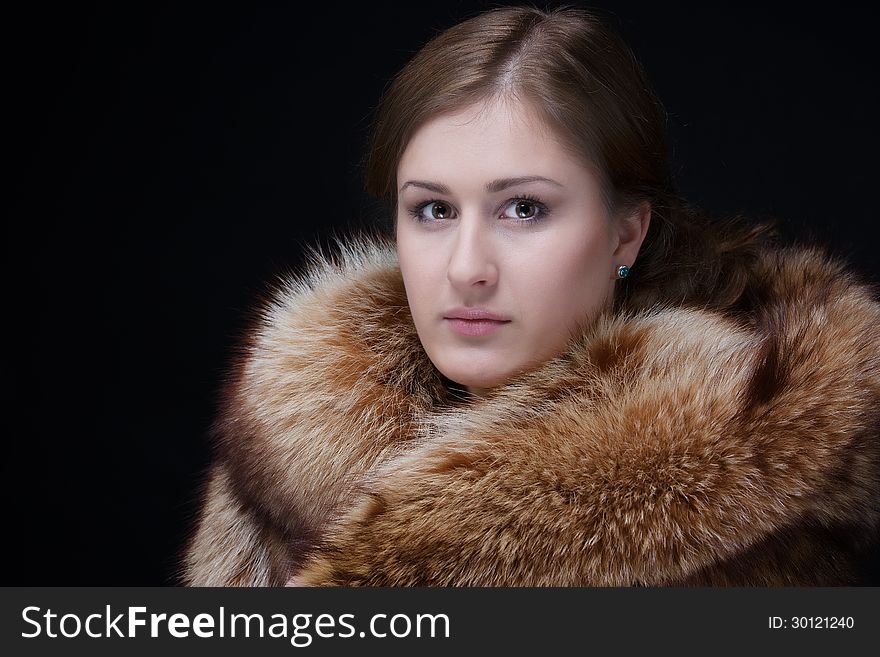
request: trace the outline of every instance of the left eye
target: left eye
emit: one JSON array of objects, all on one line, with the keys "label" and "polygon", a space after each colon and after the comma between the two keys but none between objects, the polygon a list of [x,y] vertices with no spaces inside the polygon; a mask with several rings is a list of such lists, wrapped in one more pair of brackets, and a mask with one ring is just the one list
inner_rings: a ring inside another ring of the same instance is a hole
[{"label": "left eye", "polygon": [[534,219],[539,213],[538,203],[525,199],[517,199],[508,204],[506,207],[509,211],[512,207],[512,216],[518,219]]}]

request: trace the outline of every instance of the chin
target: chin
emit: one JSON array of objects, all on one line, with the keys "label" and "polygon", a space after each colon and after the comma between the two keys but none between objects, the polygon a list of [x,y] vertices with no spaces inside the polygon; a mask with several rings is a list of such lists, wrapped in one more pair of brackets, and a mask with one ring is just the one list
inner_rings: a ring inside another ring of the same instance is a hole
[{"label": "chin", "polygon": [[487,376],[485,371],[477,373],[471,368],[450,368],[441,371],[445,376],[456,383],[469,389],[481,389],[486,390],[494,388],[505,383],[510,377],[506,374],[499,374],[492,376]]},{"label": "chin", "polygon": [[442,348],[428,353],[429,357],[437,368],[445,377],[461,386],[488,390],[504,384],[514,376],[516,369],[511,367],[504,353],[473,353],[466,349],[454,348],[450,349]]}]

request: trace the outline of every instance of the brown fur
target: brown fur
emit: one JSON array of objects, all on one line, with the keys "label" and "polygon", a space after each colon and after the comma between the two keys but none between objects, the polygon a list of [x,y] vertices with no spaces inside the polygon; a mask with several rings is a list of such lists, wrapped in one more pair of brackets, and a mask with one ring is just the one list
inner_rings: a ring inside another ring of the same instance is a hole
[{"label": "brown fur", "polygon": [[483,399],[467,399],[430,364],[414,330],[392,242],[361,236],[346,243],[338,261],[315,254],[303,277],[290,276],[264,306],[231,378],[216,427],[217,455],[205,488],[203,511],[180,568],[182,581],[191,585],[280,585],[295,571],[306,585],[857,585],[859,560],[876,541],[880,516],[880,307],[876,290],[818,247],[768,247],[754,265],[743,296],[725,312],[657,299],[600,317],[576,335],[565,354],[521,374]]}]

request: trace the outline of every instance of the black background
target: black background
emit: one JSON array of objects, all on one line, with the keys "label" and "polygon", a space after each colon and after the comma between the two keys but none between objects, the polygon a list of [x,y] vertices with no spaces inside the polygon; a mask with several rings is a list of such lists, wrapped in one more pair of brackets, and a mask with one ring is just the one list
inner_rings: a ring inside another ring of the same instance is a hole
[{"label": "black background", "polygon": [[[243,324],[243,313],[272,277],[299,266],[304,243],[326,243],[330,232],[373,219],[377,207],[362,192],[361,164],[373,110],[387,82],[430,36],[494,2],[322,4],[317,7],[291,2],[269,5],[104,4],[37,5],[8,12],[4,18],[6,151],[13,172],[11,209],[6,220],[6,318],[11,381],[2,475],[13,520],[5,541],[18,552],[2,583],[16,585],[167,585],[196,511],[194,494],[211,455],[205,434],[213,417],[222,373]],[[683,194],[715,212],[782,217],[790,238],[820,239],[847,258],[869,278],[878,279],[876,67],[872,10],[839,2],[811,12],[802,4],[596,2],[632,45],[668,110],[671,159]]]}]

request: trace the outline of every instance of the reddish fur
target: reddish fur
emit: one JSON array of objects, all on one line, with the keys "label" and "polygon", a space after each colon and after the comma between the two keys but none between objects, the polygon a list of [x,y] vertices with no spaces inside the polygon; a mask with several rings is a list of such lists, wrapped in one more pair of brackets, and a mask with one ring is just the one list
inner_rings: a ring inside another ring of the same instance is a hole
[{"label": "reddish fur", "polygon": [[203,512],[181,566],[182,581],[194,585],[279,585],[295,571],[305,585],[829,585],[858,583],[858,559],[877,537],[880,509],[880,309],[875,288],[860,281],[838,261],[808,246],[767,250],[754,268],[745,296],[752,300],[746,315],[664,304],[605,314],[573,341],[568,352],[518,377],[482,400],[462,401],[426,357],[413,327],[392,243],[364,238],[351,241],[339,265],[320,258],[313,262],[305,282],[277,290],[254,329],[230,384],[216,428],[218,454],[207,484]]}]

